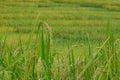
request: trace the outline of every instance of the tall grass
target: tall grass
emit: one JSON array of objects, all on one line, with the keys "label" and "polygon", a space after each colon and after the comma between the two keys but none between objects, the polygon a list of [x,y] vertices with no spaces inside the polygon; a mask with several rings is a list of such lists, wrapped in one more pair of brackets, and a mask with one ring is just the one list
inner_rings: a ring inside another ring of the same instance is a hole
[{"label": "tall grass", "polygon": [[[7,42],[8,42],[7,39],[8,34],[5,38],[0,37],[0,80],[119,80],[120,78],[120,68],[119,70],[120,64],[119,59],[120,55],[119,48],[117,43],[120,41],[115,39],[112,27],[113,26],[109,23],[106,33],[106,40],[102,43],[100,47],[95,48],[91,42],[89,35],[88,36],[88,51],[87,53],[80,53],[77,57],[75,51],[73,50],[77,47],[75,46],[71,47],[70,46],[67,54],[61,54],[63,55],[56,54],[57,52],[53,50],[51,30],[47,23],[43,23],[45,22],[38,24],[37,34],[34,35],[34,30],[30,35],[28,40],[25,44],[22,40],[21,37],[20,37],[17,45],[8,45]],[[79,57],[81,57],[82,58],[76,59]],[[83,54],[82,55],[82,57],[80,55]],[[34,38],[35,35],[35,40]]]}]

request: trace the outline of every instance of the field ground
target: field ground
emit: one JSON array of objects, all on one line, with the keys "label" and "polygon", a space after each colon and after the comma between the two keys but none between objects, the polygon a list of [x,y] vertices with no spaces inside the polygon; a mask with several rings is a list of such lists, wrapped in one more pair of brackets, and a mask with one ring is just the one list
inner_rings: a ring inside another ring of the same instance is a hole
[{"label": "field ground", "polygon": [[[112,9],[108,9],[105,7],[97,7],[97,5],[90,6],[79,4],[83,1],[76,0],[76,1],[67,1],[65,3],[61,1],[62,2],[56,1],[58,0],[53,0],[54,2],[54,3],[47,0],[46,2],[33,2],[27,1],[29,2],[11,1],[7,2],[5,1],[1,1],[0,4],[0,21],[1,19],[0,26],[0,32],[4,33],[7,29],[8,30],[7,32],[14,35],[14,33],[18,34],[21,33],[28,34],[34,29],[32,28],[37,28],[38,24],[40,21],[44,21],[47,22],[52,29],[53,31],[53,37],[54,39],[59,41],[59,40],[63,42],[64,41],[71,40],[72,42],[81,41],[85,41],[87,37],[86,35],[88,34],[92,37],[94,35],[93,40],[98,41],[102,40],[104,37],[106,32],[106,28],[108,25],[110,21],[112,25],[116,36],[118,38],[119,38],[120,32],[120,11],[120,6],[115,3],[118,1],[114,2],[114,6],[116,5],[118,8],[118,10]],[[108,5],[105,5],[105,1],[99,1],[98,0],[99,6],[101,3],[101,6],[108,6]],[[89,4],[87,3],[91,1],[87,1],[83,3],[85,4]],[[110,7],[114,7],[111,5],[109,5]],[[109,0],[108,3],[109,4],[110,4]],[[102,3],[104,2],[104,5]]]}]

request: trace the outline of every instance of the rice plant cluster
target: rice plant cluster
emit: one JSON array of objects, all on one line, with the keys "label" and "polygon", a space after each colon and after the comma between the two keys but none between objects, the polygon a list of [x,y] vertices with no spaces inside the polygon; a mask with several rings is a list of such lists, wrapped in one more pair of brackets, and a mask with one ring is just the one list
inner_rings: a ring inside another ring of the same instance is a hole
[{"label": "rice plant cluster", "polygon": [[34,40],[33,38],[34,30],[29,36],[29,38],[26,44],[23,44],[23,43],[20,37],[16,47],[11,45],[11,46],[6,43],[7,33],[5,38],[0,37],[0,80],[120,80],[120,46],[119,44],[120,40],[118,39],[116,40],[114,36],[114,34],[111,28],[108,25],[108,31],[106,34],[106,38],[105,40],[99,47],[95,48],[91,43],[89,33],[88,36],[88,52],[86,53],[80,53],[79,58],[75,57],[76,53],[75,54],[74,50],[77,46],[76,45],[72,46],[68,45],[68,49],[64,56],[57,54],[60,52],[55,51],[52,46],[55,44],[52,41],[52,32],[50,28],[47,23],[42,22],[40,23],[39,23],[36,35]]}]

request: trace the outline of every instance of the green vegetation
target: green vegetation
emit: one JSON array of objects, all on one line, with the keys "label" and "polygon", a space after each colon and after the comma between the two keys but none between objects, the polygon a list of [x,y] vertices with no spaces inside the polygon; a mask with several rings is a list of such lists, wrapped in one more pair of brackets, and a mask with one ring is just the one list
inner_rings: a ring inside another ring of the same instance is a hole
[{"label": "green vegetation", "polygon": [[[120,68],[119,70],[120,64],[120,24],[120,1],[118,0],[60,0],[27,0],[23,1],[17,0],[1,0],[0,5],[0,63],[0,80],[58,80],[120,80]],[[50,26],[49,28],[48,23]]]},{"label": "green vegetation", "polygon": [[0,62],[0,76],[1,80],[5,80],[9,79],[10,80],[14,79],[25,80],[38,80],[36,79],[49,80],[53,79],[56,80],[80,80],[82,79],[87,80],[91,79],[100,80],[109,80],[107,79],[114,80],[119,80],[120,73],[119,68],[120,67],[119,60],[120,53],[119,55],[119,49],[120,47],[116,47],[119,46],[118,42],[120,42],[119,40],[115,41],[114,35],[112,29],[109,29],[110,27],[108,29],[108,31],[106,35],[106,39],[104,43],[93,51],[93,48],[90,40],[88,36],[88,41],[89,45],[87,53],[82,54],[82,53],[77,56],[73,56],[77,53],[74,52],[74,49],[78,46],[68,47],[68,54],[59,54],[52,48],[51,37],[51,32],[47,24],[45,23],[40,23],[40,25],[38,27],[38,32],[37,32],[35,41],[33,41],[33,36],[34,32],[32,32],[28,40],[24,45],[20,38],[19,41],[17,45],[15,46],[11,45],[7,45],[6,41],[6,37],[5,37],[2,42],[2,38],[1,37],[0,55],[1,53]]}]

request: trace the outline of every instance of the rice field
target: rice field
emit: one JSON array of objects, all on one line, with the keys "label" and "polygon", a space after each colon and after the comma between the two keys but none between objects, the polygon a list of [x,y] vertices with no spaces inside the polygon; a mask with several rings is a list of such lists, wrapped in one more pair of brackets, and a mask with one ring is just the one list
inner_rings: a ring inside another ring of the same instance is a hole
[{"label": "rice field", "polygon": [[120,0],[85,0],[87,1],[81,0],[27,0],[23,1],[17,0],[1,0],[0,3],[0,80],[120,80],[120,26]]}]

